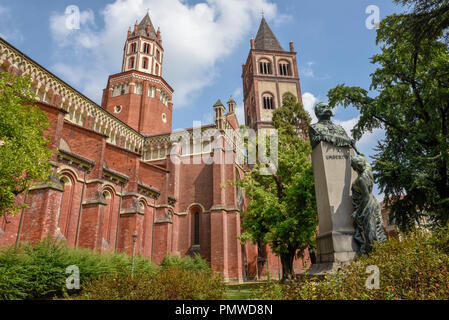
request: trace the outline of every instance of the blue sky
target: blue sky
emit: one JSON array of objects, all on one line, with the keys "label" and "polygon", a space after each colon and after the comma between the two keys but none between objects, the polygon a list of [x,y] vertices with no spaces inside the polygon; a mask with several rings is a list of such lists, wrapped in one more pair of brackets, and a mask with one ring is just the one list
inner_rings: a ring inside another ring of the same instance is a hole
[{"label": "blue sky", "polygon": [[[263,10],[268,23],[284,48],[288,49],[288,42],[293,40],[297,54],[305,107],[310,110],[317,101],[325,101],[328,90],[341,83],[368,88],[370,84],[370,75],[375,69],[369,58],[380,50],[375,44],[376,30],[366,28],[365,23],[369,15],[365,11],[369,5],[377,5],[381,18],[404,9],[393,4],[391,0],[347,0],[343,1],[327,0],[217,0],[199,1],[177,0],[98,0],[94,1],[78,0],[18,0],[12,1],[0,0],[0,35],[26,54],[98,103],[108,75],[120,72],[123,46],[128,27],[141,20],[148,9],[154,25],[161,28],[165,55],[163,75],[175,90],[174,100],[175,108],[173,128],[192,127],[193,121],[212,122],[212,107],[218,98],[225,102],[232,94],[237,101],[239,116],[243,120],[241,66],[246,60],[250,48],[249,40],[256,35]],[[68,5],[76,5],[81,12],[80,29],[71,31],[64,28],[65,11]],[[355,109],[338,107],[334,118],[348,130],[356,123],[358,114]],[[364,136],[358,145],[365,154],[371,155],[378,139],[382,138],[382,129]]]}]

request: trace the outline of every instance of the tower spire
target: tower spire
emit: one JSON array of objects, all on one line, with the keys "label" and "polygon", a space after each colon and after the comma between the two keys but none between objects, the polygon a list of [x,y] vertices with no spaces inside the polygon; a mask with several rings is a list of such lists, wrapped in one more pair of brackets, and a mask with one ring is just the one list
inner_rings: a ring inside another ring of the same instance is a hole
[{"label": "tower spire", "polygon": [[284,51],[278,40],[272,31],[262,13],[262,17],[258,32],[255,41],[255,50],[280,51]]}]

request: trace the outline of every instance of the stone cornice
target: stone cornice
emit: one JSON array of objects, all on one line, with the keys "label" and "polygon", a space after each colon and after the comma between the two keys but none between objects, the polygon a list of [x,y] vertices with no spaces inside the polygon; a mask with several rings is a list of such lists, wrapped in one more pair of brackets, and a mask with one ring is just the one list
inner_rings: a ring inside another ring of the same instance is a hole
[{"label": "stone cornice", "polygon": [[118,184],[125,184],[129,181],[129,177],[128,177],[113,170],[103,167],[103,178],[109,180]]},{"label": "stone cornice", "polygon": [[69,162],[69,164],[71,164],[75,163],[80,169],[83,168],[87,170],[89,172],[91,171],[95,164],[95,162],[93,161],[80,156],[69,152],[64,150],[58,149],[58,159],[61,160],[65,160]]}]

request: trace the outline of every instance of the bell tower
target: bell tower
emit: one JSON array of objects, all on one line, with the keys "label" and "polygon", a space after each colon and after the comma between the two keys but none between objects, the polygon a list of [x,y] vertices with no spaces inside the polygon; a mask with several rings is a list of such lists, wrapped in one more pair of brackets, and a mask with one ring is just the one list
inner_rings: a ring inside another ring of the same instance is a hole
[{"label": "bell tower", "polygon": [[107,87],[103,90],[102,107],[140,133],[148,135],[170,132],[172,128],[172,98],[173,90],[167,82],[162,78],[164,50],[162,46],[162,39],[160,29],[155,30],[148,12],[139,24],[136,20],[135,26],[129,28],[124,47],[121,73],[109,76]]},{"label": "bell tower", "polygon": [[275,109],[281,107],[283,95],[288,92],[292,93],[301,103],[302,99],[296,55],[293,42],[289,43],[289,51],[285,51],[272,31],[266,21],[263,16],[255,40],[251,38],[250,42],[251,48],[246,63],[242,67],[242,74],[244,101],[245,125],[257,131],[263,128],[273,128],[272,123],[272,114]]}]

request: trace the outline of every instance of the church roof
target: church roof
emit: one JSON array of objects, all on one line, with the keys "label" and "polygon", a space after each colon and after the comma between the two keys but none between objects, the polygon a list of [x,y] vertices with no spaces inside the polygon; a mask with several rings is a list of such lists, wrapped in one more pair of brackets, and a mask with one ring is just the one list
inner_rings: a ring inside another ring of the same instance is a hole
[{"label": "church roof", "polygon": [[227,102],[227,104],[232,103],[236,104],[235,100],[233,99],[232,94],[230,98]]},{"label": "church roof", "polygon": [[224,106],[220,99],[218,99],[214,106],[215,107],[220,107],[220,106],[224,107]]},{"label": "church roof", "polygon": [[156,38],[156,34],[155,29],[153,25],[148,12],[147,13],[138,26],[138,28],[137,35],[142,36],[148,36],[146,32],[146,29],[147,25],[150,25],[151,27],[150,35],[148,35],[152,38]]},{"label": "church roof", "polygon": [[256,50],[279,51],[284,51],[278,40],[268,25],[264,17],[262,17],[262,18],[257,35],[255,41],[255,48]]}]

